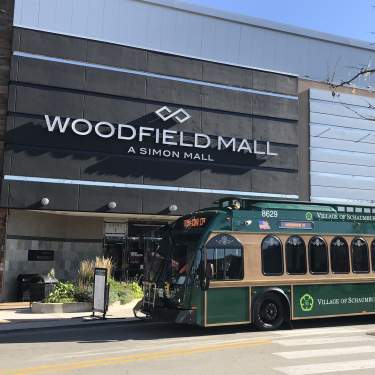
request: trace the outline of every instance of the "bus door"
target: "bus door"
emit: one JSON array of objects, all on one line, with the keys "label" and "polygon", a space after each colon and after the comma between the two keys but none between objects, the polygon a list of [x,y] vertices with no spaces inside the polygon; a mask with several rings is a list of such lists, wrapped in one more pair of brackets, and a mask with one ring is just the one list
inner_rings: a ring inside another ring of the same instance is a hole
[{"label": "bus door", "polygon": [[209,287],[204,296],[205,309],[205,325],[232,324],[250,322],[249,309],[250,304],[249,299],[249,286],[242,286],[240,282],[244,276],[244,252],[242,244],[233,236],[226,234],[219,234],[209,240],[206,245],[205,250],[205,259],[207,266],[211,268],[211,279]]}]

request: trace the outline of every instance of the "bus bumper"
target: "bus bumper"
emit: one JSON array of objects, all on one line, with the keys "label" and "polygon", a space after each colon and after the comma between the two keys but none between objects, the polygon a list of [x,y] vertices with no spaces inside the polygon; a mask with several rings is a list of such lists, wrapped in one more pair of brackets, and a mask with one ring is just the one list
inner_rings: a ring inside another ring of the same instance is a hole
[{"label": "bus bumper", "polygon": [[195,310],[187,310],[168,308],[156,308],[152,311],[151,316],[153,320],[167,322],[183,324],[196,324],[196,317]]},{"label": "bus bumper", "polygon": [[134,312],[137,317],[136,311],[142,312],[150,320],[160,322],[164,322],[184,324],[196,324],[196,310],[188,309],[167,308],[163,307],[156,307],[151,310],[145,310],[140,306],[136,306]]}]

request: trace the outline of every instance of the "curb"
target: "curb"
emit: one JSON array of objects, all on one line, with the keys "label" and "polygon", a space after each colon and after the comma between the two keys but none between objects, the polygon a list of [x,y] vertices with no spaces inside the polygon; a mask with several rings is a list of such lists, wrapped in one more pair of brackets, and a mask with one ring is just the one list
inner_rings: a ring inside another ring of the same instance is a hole
[{"label": "curb", "polygon": [[[44,330],[57,329],[61,329],[79,327],[92,327],[96,325],[113,325],[126,323],[127,324],[140,324],[149,323],[151,322],[135,318],[112,318],[105,320],[83,320],[76,322],[68,322],[67,324],[49,325],[31,326],[29,325],[21,327],[9,327],[9,329],[5,327],[2,329],[0,325],[0,335],[11,333],[21,332],[26,330],[29,331]],[[23,324],[21,323],[15,323],[18,324]]]}]

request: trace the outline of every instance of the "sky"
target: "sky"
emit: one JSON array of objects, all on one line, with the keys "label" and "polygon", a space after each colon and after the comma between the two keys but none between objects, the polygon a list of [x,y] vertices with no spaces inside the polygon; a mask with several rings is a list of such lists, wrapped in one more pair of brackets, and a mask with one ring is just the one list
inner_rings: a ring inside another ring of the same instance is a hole
[{"label": "sky", "polygon": [[260,18],[329,33],[342,36],[375,43],[375,0],[293,0],[181,0],[188,3],[193,3],[208,7]]}]

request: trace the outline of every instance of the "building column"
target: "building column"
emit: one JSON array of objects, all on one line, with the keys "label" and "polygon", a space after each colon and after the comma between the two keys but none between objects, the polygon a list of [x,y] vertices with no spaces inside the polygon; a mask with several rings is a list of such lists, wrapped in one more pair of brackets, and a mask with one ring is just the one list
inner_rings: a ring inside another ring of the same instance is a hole
[{"label": "building column", "polygon": [[[1,0],[0,3],[0,163],[1,181],[2,179],[4,152],[4,139],[8,110],[8,92],[10,72],[10,65],[12,49],[13,22],[14,8],[14,0]],[[3,285],[3,277],[5,265],[5,252],[6,224],[7,210],[0,209],[0,301],[2,297]]]},{"label": "building column", "polygon": [[3,284],[4,277],[5,261],[5,255],[6,233],[6,229],[7,213],[7,209],[0,209],[0,301],[3,299],[2,296],[4,282]]},{"label": "building column", "polygon": [[3,152],[4,138],[8,108],[8,91],[10,72],[10,65],[12,49],[13,20],[14,0],[1,0],[0,5],[0,133],[1,171],[3,164]]}]

